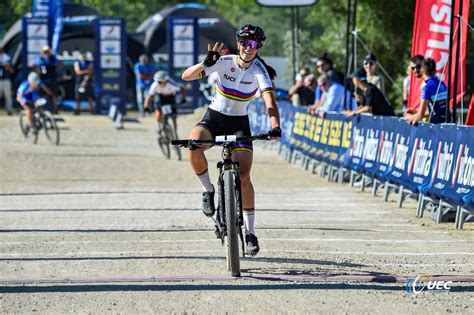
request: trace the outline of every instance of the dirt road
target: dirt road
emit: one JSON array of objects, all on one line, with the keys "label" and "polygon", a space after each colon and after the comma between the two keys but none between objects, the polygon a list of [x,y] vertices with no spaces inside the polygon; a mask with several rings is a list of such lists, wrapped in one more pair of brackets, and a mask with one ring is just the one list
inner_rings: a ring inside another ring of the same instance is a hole
[{"label": "dirt road", "polygon": [[[186,161],[165,160],[159,152],[151,118],[142,119],[139,123],[127,123],[124,130],[115,130],[107,117],[75,116],[65,115],[62,123],[61,146],[48,145],[43,134],[38,145],[27,144],[21,136],[16,117],[0,116],[0,313],[252,313],[375,313],[474,313],[474,281],[455,281],[474,277],[474,232],[469,223],[464,231],[455,231],[452,223],[437,225],[430,220],[415,218],[415,204],[409,201],[403,209],[396,208],[394,201],[387,203],[344,185],[334,184],[286,163],[275,153],[256,148],[253,181],[256,188],[257,230],[262,249],[259,256],[242,260],[243,276],[239,279],[230,278],[226,269],[224,249],[213,233],[213,223],[199,211],[201,188]],[[425,290],[416,296],[406,293],[407,276],[444,276],[445,281],[454,280],[449,292]],[[189,115],[179,119],[181,137],[185,137],[199,115]],[[211,177],[215,178],[215,166],[220,152],[215,148],[210,155]]]}]

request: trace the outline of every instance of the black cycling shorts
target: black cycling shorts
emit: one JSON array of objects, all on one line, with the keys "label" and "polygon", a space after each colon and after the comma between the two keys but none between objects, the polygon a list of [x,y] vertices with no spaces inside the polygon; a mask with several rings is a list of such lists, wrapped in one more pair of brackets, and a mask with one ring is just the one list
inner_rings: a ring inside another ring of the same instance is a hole
[{"label": "black cycling shorts", "polygon": [[[208,108],[207,111],[200,122],[194,127],[200,127],[208,131],[214,139],[217,136],[228,135],[251,136],[251,133],[248,116],[229,116]],[[231,151],[244,151],[252,153],[253,151],[253,147],[252,142],[243,142],[234,145]]]}]

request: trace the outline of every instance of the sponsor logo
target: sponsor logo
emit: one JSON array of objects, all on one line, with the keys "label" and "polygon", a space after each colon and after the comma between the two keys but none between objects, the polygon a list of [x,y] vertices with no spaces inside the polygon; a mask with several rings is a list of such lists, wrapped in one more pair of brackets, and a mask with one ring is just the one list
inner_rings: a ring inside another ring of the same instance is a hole
[{"label": "sponsor logo", "polygon": [[368,161],[375,161],[377,156],[377,151],[379,144],[379,139],[378,130],[370,129],[369,129],[366,136],[365,146],[363,151],[364,159]]},{"label": "sponsor logo", "polygon": [[428,142],[416,137],[415,144],[411,158],[410,163],[410,167],[408,171],[408,177],[412,174],[423,176],[425,177],[429,175],[430,170],[433,157],[432,141],[430,139]]},{"label": "sponsor logo", "polygon": [[456,185],[474,186],[474,157],[469,156],[470,146],[463,144],[461,144],[458,153],[456,161],[456,166],[453,177],[452,184],[452,188]]},{"label": "sponsor logo", "polygon": [[226,74],[224,74],[224,78],[227,80],[232,81],[230,82],[235,82],[236,78],[231,76],[229,76]]},{"label": "sponsor logo", "polygon": [[354,136],[353,145],[351,149],[351,156],[354,157],[361,158],[363,153],[364,143],[364,138],[363,133],[364,133],[363,129],[360,129],[356,127],[354,129]]},{"label": "sponsor logo", "polygon": [[256,62],[255,64],[261,72],[262,72],[266,79],[268,79],[269,78],[266,70],[260,62]]},{"label": "sponsor logo", "polygon": [[433,293],[444,292],[449,292],[451,288],[453,282],[451,281],[434,280],[432,276],[422,276],[414,276],[408,277],[406,287],[407,292],[413,295],[417,295],[423,291],[429,291]]}]

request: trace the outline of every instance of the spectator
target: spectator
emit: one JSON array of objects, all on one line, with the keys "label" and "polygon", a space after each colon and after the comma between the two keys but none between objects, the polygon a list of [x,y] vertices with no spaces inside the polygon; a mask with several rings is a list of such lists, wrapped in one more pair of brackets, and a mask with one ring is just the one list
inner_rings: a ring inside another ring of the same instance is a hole
[{"label": "spectator", "polygon": [[[331,59],[325,54],[318,58],[316,62],[316,68],[317,72],[321,75],[326,74],[330,77],[332,82],[338,83],[342,85],[344,84],[344,78],[343,74],[333,68],[333,63]],[[322,98],[323,93],[317,84],[315,91],[315,100],[314,107],[320,107],[324,101]]]},{"label": "spectator", "polygon": [[81,53],[78,60],[74,64],[74,70],[76,75],[75,86],[75,92],[76,104],[75,115],[80,115],[80,102],[83,100],[88,100],[90,113],[93,113],[94,109],[94,102],[92,82],[93,74],[93,65],[92,61],[88,60],[86,53]]},{"label": "spectator", "polygon": [[40,78],[42,82],[52,93],[51,97],[52,105],[54,109],[55,113],[58,113],[57,98],[57,84],[58,68],[62,66],[62,64],[57,58],[54,54],[52,50],[49,46],[45,45],[41,50],[41,54],[34,62],[33,66],[40,75]]},{"label": "spectator", "polygon": [[[404,115],[407,122],[411,124],[415,124],[419,121],[425,118],[427,107],[429,110],[429,115],[428,122],[436,124],[450,122],[450,115],[447,116],[447,88],[444,82],[439,80],[436,75],[436,63],[434,59],[430,58],[426,58],[421,62],[420,73],[425,83],[421,89],[421,103],[417,110],[408,110]],[[417,66],[415,65],[415,71]]]},{"label": "spectator", "polygon": [[382,76],[377,75],[377,67],[378,69],[377,59],[375,55],[371,53],[370,53],[364,58],[363,65],[365,72],[366,70],[367,77],[366,75],[367,81],[367,82],[372,84],[375,85],[385,96],[385,87],[384,80]]},{"label": "spectator", "polygon": [[417,79],[421,79],[422,78],[421,69],[421,65],[424,59],[425,58],[421,55],[416,55],[412,57],[410,61],[410,67],[411,71],[413,71],[415,76]]},{"label": "spectator", "polygon": [[[339,113],[343,112],[344,104],[344,95],[345,89],[343,85],[332,81],[330,77],[326,74],[323,74],[317,79],[318,85],[323,93],[322,97],[323,101],[319,107],[314,105],[309,108],[309,113],[314,115],[318,115],[323,118],[325,114],[329,112],[335,112]],[[346,92],[348,93],[347,97],[351,98],[348,91]]]},{"label": "spectator", "polygon": [[405,112],[407,108],[408,101],[410,92],[410,78],[411,70],[409,65],[406,70],[406,74],[407,74],[403,79],[403,84],[402,82],[403,90],[402,99],[403,111]]},{"label": "spectator", "polygon": [[139,56],[139,60],[134,66],[134,70],[136,78],[136,95],[137,107],[141,115],[144,116],[144,101],[153,80],[154,68],[153,64],[150,61],[148,56],[144,54]]},{"label": "spectator", "polygon": [[5,105],[5,109],[8,116],[12,115],[12,109],[13,111],[12,102],[12,94],[11,77],[13,74],[13,68],[11,64],[11,57],[5,52],[3,48],[0,48],[0,99],[3,95]]},{"label": "spectator", "polygon": [[356,92],[356,99],[359,106],[356,110],[349,110],[345,112],[346,116],[349,117],[363,113],[371,113],[374,115],[391,116],[395,116],[394,111],[390,104],[382,92],[373,84],[367,82],[367,80],[364,76],[364,71],[360,71],[360,68],[357,72],[352,75],[354,84],[361,92]]},{"label": "spectator", "polygon": [[338,83],[342,85],[344,84],[344,75],[340,72],[335,69],[334,69],[332,60],[326,55],[328,54],[324,54],[324,55],[318,58],[316,62],[316,68],[319,74],[326,74],[330,77],[332,82],[334,82]]},{"label": "spectator", "polygon": [[289,91],[289,95],[291,99],[293,105],[298,106],[308,106],[314,104],[315,98],[315,90],[316,80],[314,74],[309,74],[304,77],[303,81],[298,81]]},{"label": "spectator", "polygon": [[302,67],[296,75],[295,78],[296,85],[299,82],[303,82],[305,77],[310,74],[311,74],[311,71],[309,67]]}]

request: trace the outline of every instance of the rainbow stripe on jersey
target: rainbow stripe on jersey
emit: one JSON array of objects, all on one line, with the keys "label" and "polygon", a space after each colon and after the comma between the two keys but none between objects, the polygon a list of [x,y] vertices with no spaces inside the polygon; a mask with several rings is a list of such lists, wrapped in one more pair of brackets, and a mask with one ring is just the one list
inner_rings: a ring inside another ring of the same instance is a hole
[{"label": "rainbow stripe on jersey", "polygon": [[259,88],[257,88],[249,93],[244,93],[240,91],[233,89],[228,88],[218,82],[216,82],[217,89],[218,93],[227,98],[231,99],[235,101],[243,102],[247,102],[251,100],[255,95],[258,89]]}]

